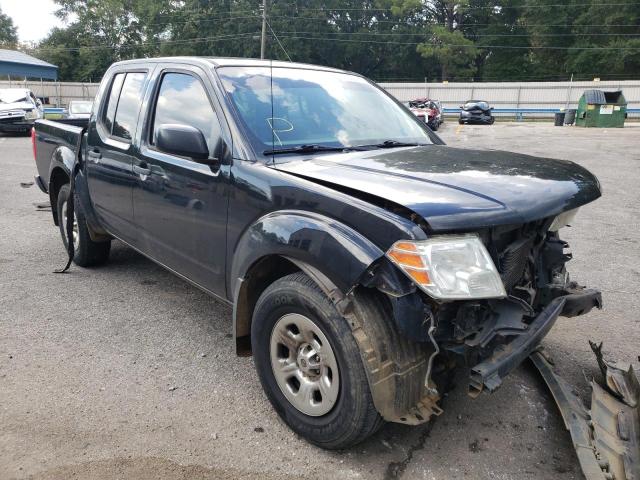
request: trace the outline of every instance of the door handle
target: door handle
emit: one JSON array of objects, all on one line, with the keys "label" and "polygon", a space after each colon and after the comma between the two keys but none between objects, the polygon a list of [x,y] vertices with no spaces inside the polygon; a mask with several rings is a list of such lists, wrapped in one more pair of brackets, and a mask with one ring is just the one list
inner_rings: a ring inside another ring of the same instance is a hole
[{"label": "door handle", "polygon": [[88,158],[94,162],[94,163],[98,163],[99,161],[102,157],[102,155],[99,150],[95,149],[88,151]]},{"label": "door handle", "polygon": [[141,164],[133,166],[133,171],[137,174],[143,176],[145,176],[150,175],[151,171],[151,170],[145,162],[142,162]]}]

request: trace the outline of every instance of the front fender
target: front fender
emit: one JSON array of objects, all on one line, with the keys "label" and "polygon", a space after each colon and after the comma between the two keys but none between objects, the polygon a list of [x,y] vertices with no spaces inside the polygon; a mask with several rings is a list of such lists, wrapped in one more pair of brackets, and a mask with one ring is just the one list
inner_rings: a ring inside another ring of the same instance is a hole
[{"label": "front fender", "polygon": [[322,272],[341,292],[346,293],[353,287],[371,264],[384,255],[383,251],[363,236],[348,226],[328,217],[310,212],[293,210],[284,210],[270,213],[262,217],[246,230],[234,250],[229,285],[232,298],[237,298],[237,291],[241,282],[252,265],[261,258],[270,255],[278,255],[302,262]]}]

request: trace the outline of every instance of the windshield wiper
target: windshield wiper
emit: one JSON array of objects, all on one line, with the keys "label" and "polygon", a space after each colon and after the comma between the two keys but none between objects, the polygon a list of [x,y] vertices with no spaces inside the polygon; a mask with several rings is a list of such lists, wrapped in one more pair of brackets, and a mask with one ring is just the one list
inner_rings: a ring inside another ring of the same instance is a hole
[{"label": "windshield wiper", "polygon": [[327,146],[315,144],[307,144],[294,147],[277,149],[266,150],[262,153],[265,155],[273,155],[293,153],[300,154],[319,152],[329,152],[333,151],[337,152],[344,151],[354,151],[367,150],[367,148],[359,146],[355,147],[343,146]]},{"label": "windshield wiper", "polygon": [[387,148],[408,147],[428,145],[430,144],[427,144],[411,142],[405,142],[393,140],[387,140],[378,144],[368,145],[363,145],[360,147],[368,147]]}]

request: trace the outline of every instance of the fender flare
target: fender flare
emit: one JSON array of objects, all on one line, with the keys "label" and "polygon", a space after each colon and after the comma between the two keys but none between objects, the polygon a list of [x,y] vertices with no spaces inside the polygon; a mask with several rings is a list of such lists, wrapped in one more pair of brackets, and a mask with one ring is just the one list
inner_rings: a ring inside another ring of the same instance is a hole
[{"label": "fender flare", "polygon": [[[88,190],[87,178],[79,162],[75,172],[76,178],[75,182],[76,200],[80,205],[86,220],[90,236],[93,241],[103,241],[111,238],[108,234],[101,226],[95,214]],[[76,157],[79,153],[74,152],[71,148],[65,145],[60,145],[53,152],[50,164],[49,175],[49,186],[56,171],[61,170],[70,178],[71,172],[74,167]],[[54,221],[57,225],[57,212],[54,211],[56,207],[53,196],[53,188],[50,185],[49,192],[50,200]]]},{"label": "fender flare", "polygon": [[235,298],[239,279],[243,279],[250,268],[257,260],[268,255],[278,255],[305,263],[320,271],[335,284],[341,292],[347,293],[372,263],[383,256],[384,252],[370,241],[350,227],[329,217],[306,211],[290,210],[282,210],[267,214],[256,221],[246,230],[237,244],[233,256],[230,278],[232,298]]},{"label": "fender flare", "polygon": [[243,291],[247,277],[253,266],[266,257],[278,256],[292,263],[299,269],[310,275],[323,291],[337,304],[357,285],[372,263],[384,256],[384,252],[363,236],[348,226],[329,217],[311,212],[298,210],[282,210],[269,213],[258,219],[244,232],[234,250],[228,283],[228,290],[233,301],[233,333],[238,347],[240,338],[249,335],[251,309],[247,310],[244,300]]}]

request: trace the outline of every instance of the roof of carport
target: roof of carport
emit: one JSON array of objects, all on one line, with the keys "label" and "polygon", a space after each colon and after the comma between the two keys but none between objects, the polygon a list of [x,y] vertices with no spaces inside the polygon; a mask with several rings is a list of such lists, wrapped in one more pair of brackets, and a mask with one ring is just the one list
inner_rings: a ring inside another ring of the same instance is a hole
[{"label": "roof of carport", "polygon": [[12,50],[0,49],[0,75],[8,75],[20,77],[24,77],[50,79],[57,80],[58,67],[49,63],[36,58],[19,51]]}]

